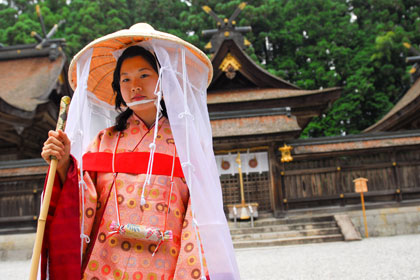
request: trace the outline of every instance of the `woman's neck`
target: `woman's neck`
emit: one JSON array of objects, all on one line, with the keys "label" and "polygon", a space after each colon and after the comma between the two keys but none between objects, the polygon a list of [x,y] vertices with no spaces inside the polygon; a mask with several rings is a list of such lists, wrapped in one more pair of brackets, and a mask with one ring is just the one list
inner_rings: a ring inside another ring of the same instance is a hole
[{"label": "woman's neck", "polygon": [[[154,111],[148,112],[143,111],[139,112],[134,112],[135,115],[143,121],[143,122],[149,129],[155,124],[156,120],[156,109],[152,110]],[[160,118],[161,114],[160,113],[158,118]]]}]

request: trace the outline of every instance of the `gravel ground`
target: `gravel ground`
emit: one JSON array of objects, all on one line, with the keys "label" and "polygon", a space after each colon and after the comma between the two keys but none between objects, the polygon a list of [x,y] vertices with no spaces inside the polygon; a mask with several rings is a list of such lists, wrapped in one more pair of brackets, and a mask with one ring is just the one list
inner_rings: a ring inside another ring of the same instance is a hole
[{"label": "gravel ground", "polygon": [[[407,279],[420,279],[420,235],[406,235],[402,236],[371,238],[353,242],[339,242],[303,245],[246,249],[237,249],[236,254],[242,280],[303,279],[338,279],[342,280],[351,279],[379,279],[383,280],[392,279],[402,280]],[[28,279],[30,261],[0,262],[0,279]]]},{"label": "gravel ground", "polygon": [[372,238],[351,242],[339,242],[316,244],[250,249],[238,249],[236,252],[242,280],[301,279],[338,279],[342,280],[351,279],[402,279],[420,279],[420,235],[405,235],[401,236]]}]

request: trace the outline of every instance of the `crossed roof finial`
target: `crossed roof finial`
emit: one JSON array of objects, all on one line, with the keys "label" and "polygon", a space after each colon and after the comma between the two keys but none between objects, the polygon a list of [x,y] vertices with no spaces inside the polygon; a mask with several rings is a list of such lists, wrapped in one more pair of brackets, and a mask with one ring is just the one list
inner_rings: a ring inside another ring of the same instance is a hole
[{"label": "crossed roof finial", "polygon": [[[65,20],[60,20],[58,24],[56,24],[52,27],[48,33],[46,33],[46,29],[41,11],[40,6],[36,4],[36,11],[41,25],[43,36],[43,37],[38,34],[37,32],[33,31],[31,32],[31,36],[35,38],[39,43],[36,47],[37,49],[41,49],[53,41],[57,41],[50,38],[55,34],[59,27],[60,26],[65,23]],[[62,41],[62,39],[59,40]]]},{"label": "crossed roof finial", "polygon": [[211,37],[211,41],[204,47],[210,50],[211,53],[214,53],[225,39],[232,39],[243,49],[250,45],[250,42],[244,38],[243,34],[251,31],[252,30],[250,26],[240,27],[236,27],[236,19],[240,12],[245,8],[247,4],[246,2],[242,2],[236,9],[229,19],[227,18],[222,19],[208,6],[203,6],[202,9],[208,14],[216,20],[217,24],[217,29],[211,29],[202,31],[203,36],[207,37]]},{"label": "crossed roof finial", "polygon": [[410,56],[406,58],[406,62],[409,63],[414,63],[411,69],[410,68],[410,73],[412,78],[412,82],[416,81],[419,77],[420,79],[420,51],[416,48],[412,46],[412,45],[408,43],[404,43],[404,46],[408,49],[410,53],[414,55],[415,56]]}]

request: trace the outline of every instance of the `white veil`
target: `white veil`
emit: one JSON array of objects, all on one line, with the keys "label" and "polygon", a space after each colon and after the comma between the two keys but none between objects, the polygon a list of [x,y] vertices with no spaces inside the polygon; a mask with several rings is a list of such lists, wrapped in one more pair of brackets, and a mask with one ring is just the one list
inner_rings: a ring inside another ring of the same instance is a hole
[{"label": "white veil", "polygon": [[[155,53],[161,66],[160,70],[161,88],[167,109],[170,124],[185,177],[190,191],[193,214],[195,218],[193,223],[198,226],[200,238],[204,252],[211,280],[240,279],[229,230],[223,208],[221,187],[212,145],[212,135],[206,100],[206,91],[209,68],[184,46],[167,40],[154,38],[138,44]],[[70,107],[66,131],[72,143],[71,153],[79,161],[79,168],[83,171],[82,155],[90,142],[100,130],[114,125],[116,113],[112,106],[100,100],[87,90],[87,86],[92,50],[87,50],[77,62],[77,86]]]}]

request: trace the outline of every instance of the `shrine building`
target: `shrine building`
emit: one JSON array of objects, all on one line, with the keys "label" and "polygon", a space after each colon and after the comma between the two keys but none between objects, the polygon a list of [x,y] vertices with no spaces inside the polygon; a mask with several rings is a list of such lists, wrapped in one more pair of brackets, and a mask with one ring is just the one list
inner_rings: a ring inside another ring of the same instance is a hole
[{"label": "shrine building", "polygon": [[[246,53],[245,49],[249,44],[244,35],[251,27],[237,27],[235,20],[241,9],[241,5],[230,19],[220,19],[208,7],[204,9],[217,20],[217,29],[206,30],[202,33],[211,38],[206,48],[210,52],[214,75],[208,89],[207,101],[213,135],[213,144],[221,183],[226,215],[230,217],[231,206],[240,203],[255,204],[261,217],[284,217],[296,211],[320,209],[324,211],[353,209],[360,206],[360,199],[354,188],[353,180],[360,177],[367,177],[369,190],[365,196],[367,207],[415,204],[420,197],[420,136],[419,123],[420,77],[415,76],[413,85],[395,107],[379,121],[358,135],[299,139],[301,132],[313,118],[321,115],[340,97],[341,89],[337,87],[324,89],[303,90],[291,83],[269,73],[252,60]],[[41,148],[49,130],[55,128],[60,96],[73,95],[67,79],[68,62],[63,52],[65,40],[40,38],[37,44],[4,47],[0,47],[0,77],[2,86],[0,93],[0,233],[35,232],[41,192],[48,167],[40,157]]]}]

